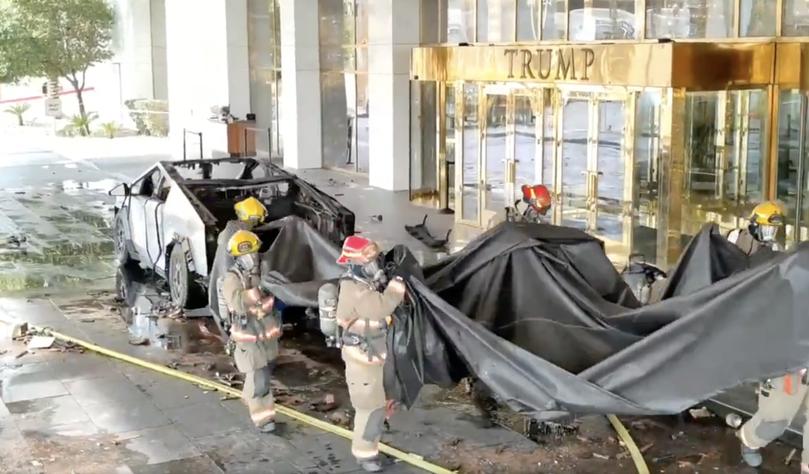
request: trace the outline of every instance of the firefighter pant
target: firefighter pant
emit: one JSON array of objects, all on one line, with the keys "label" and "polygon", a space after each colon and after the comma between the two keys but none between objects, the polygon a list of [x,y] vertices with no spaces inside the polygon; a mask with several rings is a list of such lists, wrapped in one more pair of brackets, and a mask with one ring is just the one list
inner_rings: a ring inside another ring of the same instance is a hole
[{"label": "firefighter pant", "polygon": [[[809,388],[801,380],[801,376],[795,373],[774,379],[770,383],[771,387],[762,387],[759,394],[758,412],[740,429],[740,436],[744,444],[751,448],[758,449],[762,448],[781,436],[798,413],[803,412],[809,420]],[[802,463],[809,464],[809,421],[803,425],[803,440]]]},{"label": "firefighter pant", "polygon": [[234,354],[236,365],[239,371],[245,373],[245,379],[242,394],[244,400],[248,407],[252,422],[259,428],[268,423],[274,421],[275,413],[274,400],[271,389],[272,361],[268,356],[268,351],[261,345],[265,343],[237,343]]},{"label": "firefighter pant", "polygon": [[372,458],[378,455],[378,445],[383,431],[386,414],[386,400],[383,382],[383,368],[384,360],[376,359],[372,362],[368,362],[367,354],[356,346],[343,346],[342,355],[346,368],[346,380],[352,405],[355,411],[352,445],[351,450],[355,458],[362,460]]}]

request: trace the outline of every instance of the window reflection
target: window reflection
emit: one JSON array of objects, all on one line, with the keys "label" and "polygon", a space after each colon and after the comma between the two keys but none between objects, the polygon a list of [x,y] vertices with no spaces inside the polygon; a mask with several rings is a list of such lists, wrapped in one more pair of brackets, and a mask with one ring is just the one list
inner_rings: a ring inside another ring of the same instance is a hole
[{"label": "window reflection", "polygon": [[411,81],[411,147],[410,188],[412,197],[431,198],[437,195],[439,188],[436,174],[437,168],[437,153],[435,136],[437,132],[436,99],[436,82]]},{"label": "window reflection", "polygon": [[731,36],[733,32],[734,0],[647,0],[647,37],[652,38],[721,38]]},{"label": "window reflection", "polygon": [[542,39],[547,40],[564,39],[566,35],[565,28],[565,18],[567,14],[566,7],[566,0],[542,0]]},{"label": "window reflection", "polygon": [[474,42],[475,38],[474,32],[475,26],[475,0],[448,0],[447,5],[447,43],[469,43]]},{"label": "window reflection", "polygon": [[319,26],[319,44],[321,79],[321,91],[322,147],[325,166],[367,173],[369,168],[368,135],[369,118],[367,62],[368,21],[368,0],[318,0]]},{"label": "window reflection", "polygon": [[788,36],[809,36],[809,3],[805,0],[783,0],[783,35]]},{"label": "window reflection", "polygon": [[515,38],[515,0],[477,0],[477,42],[512,42]]},{"label": "window reflection", "polygon": [[809,240],[809,233],[806,228],[809,223],[809,160],[807,160],[807,140],[809,136],[806,121],[806,109],[807,97],[796,90],[783,91],[780,97],[778,131],[777,197],[785,206],[787,222],[785,235],[787,243],[791,244],[798,240]]},{"label": "window reflection", "polygon": [[542,0],[517,0],[517,41],[535,41],[541,39],[540,32],[540,15]]},{"label": "window reflection", "polygon": [[773,36],[776,32],[776,11],[777,3],[771,0],[742,0],[740,4],[740,35],[745,37],[766,36]]},{"label": "window reflection", "polygon": [[658,205],[658,199],[660,164],[661,93],[657,91],[644,91],[638,97],[635,114],[634,169],[633,225],[632,233],[633,252],[642,254],[648,262],[657,262],[657,233],[658,223],[656,218]]},{"label": "window reflection", "polygon": [[634,14],[635,0],[592,0],[592,6],[585,6],[584,0],[571,0],[569,4],[569,39],[580,41],[615,39],[631,39],[635,37],[635,18]]},{"label": "window reflection", "polygon": [[478,87],[473,84],[464,84],[463,91],[462,152],[462,219],[469,221],[478,221],[479,215],[479,163],[478,158],[479,145],[478,122]]},{"label": "window reflection", "polygon": [[356,145],[357,149],[356,158],[356,170],[367,174],[369,170],[369,110],[368,87],[368,74],[356,74],[356,104],[355,108],[356,118]]},{"label": "window reflection", "polygon": [[688,93],[686,101],[686,168],[684,209],[686,213],[683,234],[694,235],[705,221],[713,221],[728,229],[737,227],[763,197],[764,181],[766,177],[766,164],[764,158],[767,149],[766,132],[767,93],[760,90],[743,91]]}]

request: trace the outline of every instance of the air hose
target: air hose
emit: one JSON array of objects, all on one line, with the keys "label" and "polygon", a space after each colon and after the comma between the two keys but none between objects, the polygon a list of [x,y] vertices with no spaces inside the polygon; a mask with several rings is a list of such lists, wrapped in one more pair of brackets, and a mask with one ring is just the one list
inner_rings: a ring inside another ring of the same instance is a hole
[{"label": "air hose", "polygon": [[635,465],[638,474],[649,474],[650,472],[648,467],[646,464],[642,454],[626,428],[615,415],[607,415],[608,419],[628,450]]},{"label": "air hose", "polygon": [[[201,377],[141,359],[119,352],[67,335],[55,331],[49,328],[36,326],[29,326],[31,330],[50,335],[57,339],[74,344],[106,356],[126,362],[195,384],[199,386],[214,390],[236,397],[241,398],[241,391],[220,383]],[[352,439],[352,432],[348,430],[284,406],[276,405],[277,412],[292,419],[322,430],[348,439]],[[428,472],[436,474],[451,474],[456,472],[431,463],[424,460],[422,456],[400,450],[390,446],[380,443],[379,448],[381,452]]]}]

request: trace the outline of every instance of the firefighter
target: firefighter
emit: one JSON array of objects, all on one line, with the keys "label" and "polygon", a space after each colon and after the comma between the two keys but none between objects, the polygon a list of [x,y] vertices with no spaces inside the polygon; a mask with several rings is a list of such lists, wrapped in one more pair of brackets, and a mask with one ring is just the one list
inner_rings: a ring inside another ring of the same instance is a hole
[{"label": "firefighter", "polygon": [[552,199],[549,191],[546,186],[540,184],[535,186],[524,185],[521,187],[523,195],[523,201],[528,205],[522,215],[524,220],[531,222],[536,222],[540,223],[546,221],[546,215],[551,206]]},{"label": "firefighter", "polygon": [[239,230],[232,235],[227,244],[228,252],[236,261],[225,274],[222,284],[222,292],[224,307],[230,320],[230,339],[235,343],[234,358],[238,370],[245,374],[243,397],[248,407],[251,419],[257,428],[263,432],[271,432],[275,430],[275,409],[270,383],[272,364],[278,354],[278,339],[281,333],[280,320],[273,307],[274,299],[272,295],[266,295],[259,287],[259,250],[261,243],[257,235],[247,230]]},{"label": "firefighter", "polygon": [[351,451],[358,463],[365,471],[376,472],[382,469],[378,446],[386,417],[386,398],[383,382],[383,367],[387,353],[386,340],[386,329],[392,320],[391,315],[403,300],[405,292],[404,282],[398,277],[385,284],[386,278],[380,264],[380,250],[376,243],[360,236],[351,236],[345,240],[338,263],[348,266],[348,270],[340,282],[336,313],[337,322],[343,328],[342,345],[342,355],[346,368],[346,380],[352,405],[355,410],[354,425]]},{"label": "firefighter", "polygon": [[253,197],[249,197],[236,203],[234,209],[237,219],[228,221],[225,227],[217,237],[217,249],[211,269],[209,280],[209,306],[211,311],[215,313],[219,322],[223,324],[223,329],[228,330],[227,325],[223,323],[226,319],[220,304],[221,280],[226,271],[233,265],[234,261],[228,250],[228,243],[231,237],[239,230],[251,230],[263,223],[267,215],[267,209],[259,200]]},{"label": "firefighter", "polygon": [[537,185],[523,185],[521,188],[523,197],[522,200],[527,206],[524,211],[520,212],[517,207],[519,201],[515,203],[513,207],[508,207],[498,212],[489,220],[488,229],[495,227],[501,223],[507,221],[519,221],[538,223],[545,223],[547,218],[546,216],[551,206],[552,201],[550,193],[546,186],[539,184]]},{"label": "firefighter", "polygon": [[750,224],[746,229],[742,228],[731,231],[727,236],[728,240],[732,242],[746,254],[751,255],[764,246],[768,247],[774,250],[780,250],[776,240],[779,230],[784,224],[784,213],[782,207],[777,203],[773,201],[766,201],[756,206],[753,211],[750,218]]},{"label": "firefighter", "polygon": [[[750,466],[757,467],[763,463],[760,449],[781,436],[799,412],[809,415],[809,391],[807,387],[806,368],[794,373],[789,373],[774,379],[767,380],[759,386],[758,410],[752,418],[742,426],[738,433],[741,443],[741,451],[744,462]],[[777,250],[776,236],[784,220],[782,208],[776,202],[768,201],[758,205],[753,211],[748,228],[733,230],[727,238],[747,254],[751,255],[763,247],[769,247]],[[803,446],[801,472],[809,474],[809,423],[803,429]]]}]

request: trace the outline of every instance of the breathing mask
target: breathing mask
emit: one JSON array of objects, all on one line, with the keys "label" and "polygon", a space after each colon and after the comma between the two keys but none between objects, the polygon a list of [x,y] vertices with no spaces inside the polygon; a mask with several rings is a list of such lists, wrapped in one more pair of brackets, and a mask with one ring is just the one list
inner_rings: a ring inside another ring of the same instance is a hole
[{"label": "breathing mask", "polygon": [[354,276],[361,279],[373,282],[381,282],[384,278],[385,274],[380,264],[380,258],[376,258],[364,264],[353,263],[349,265],[349,269]]},{"label": "breathing mask", "polygon": [[240,266],[242,270],[247,271],[253,273],[257,273],[259,268],[259,253],[250,253],[236,257],[236,263]]},{"label": "breathing mask", "polygon": [[758,231],[759,235],[758,236],[760,241],[766,243],[770,243],[775,241],[780,226],[770,225],[758,225]]}]

